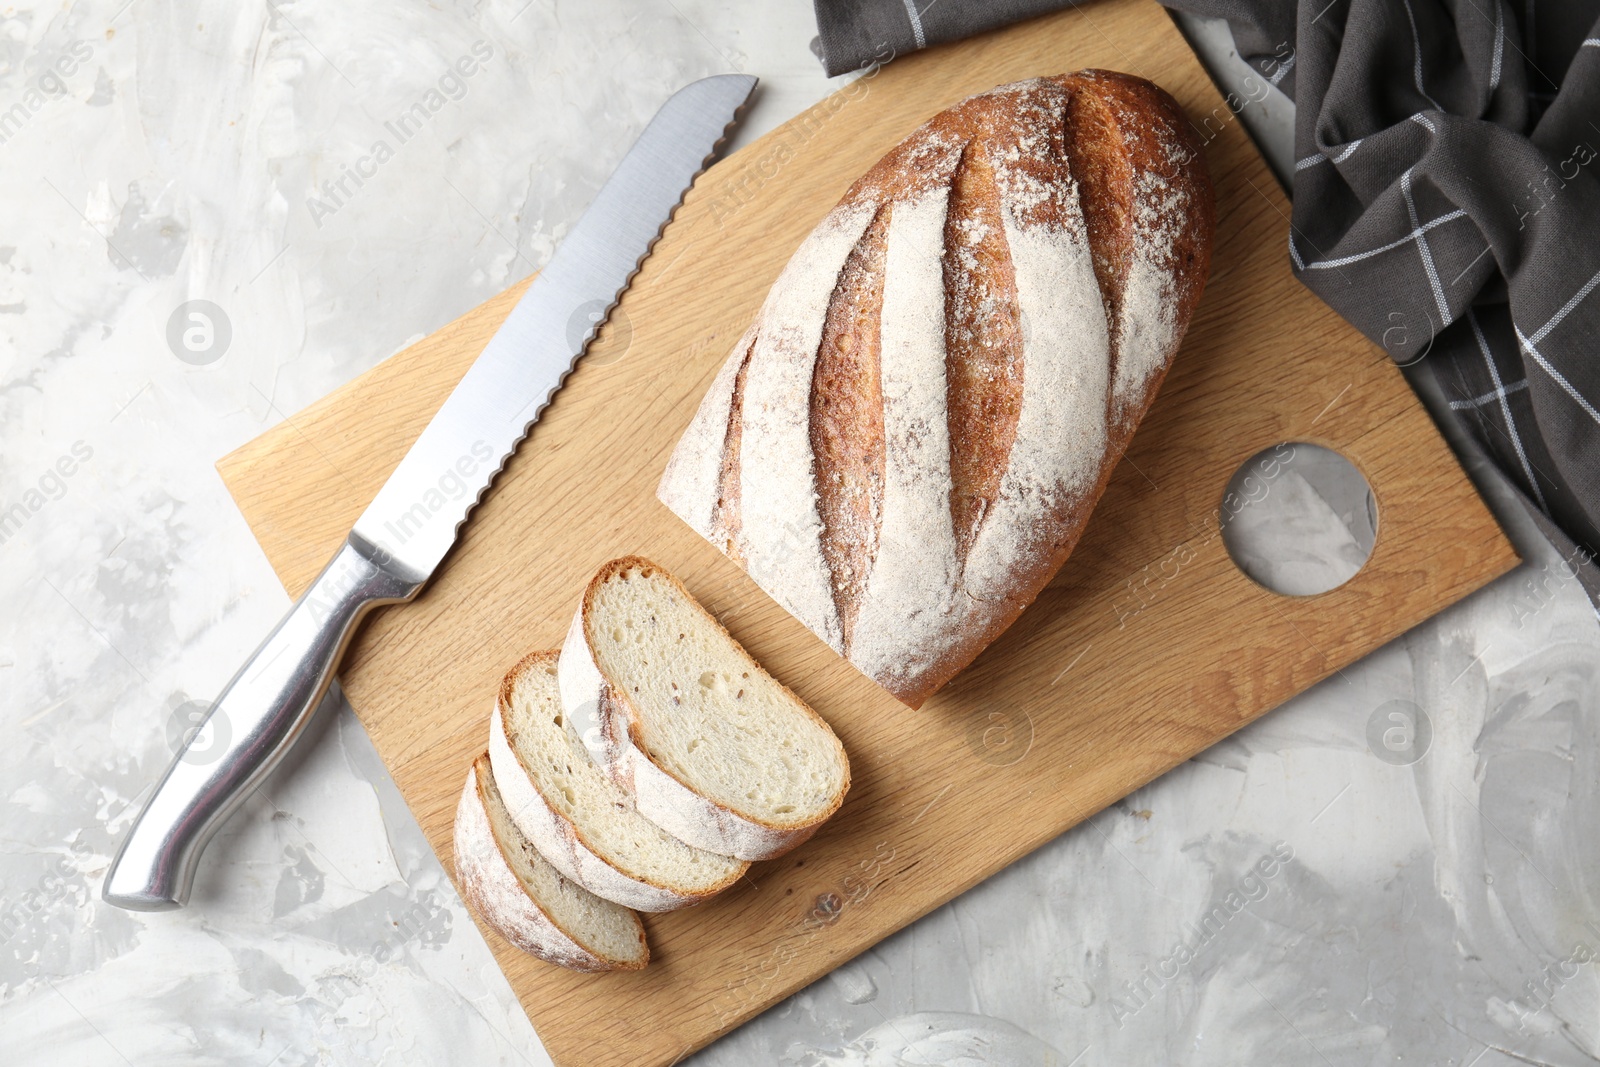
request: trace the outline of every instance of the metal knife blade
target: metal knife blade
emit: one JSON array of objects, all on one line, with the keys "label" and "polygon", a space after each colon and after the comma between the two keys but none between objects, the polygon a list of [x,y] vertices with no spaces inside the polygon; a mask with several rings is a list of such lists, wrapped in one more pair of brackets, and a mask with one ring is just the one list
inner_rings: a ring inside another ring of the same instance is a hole
[{"label": "metal knife blade", "polygon": [[756,79],[741,74],[706,78],[681,89],[658,113],[371,504],[356,523],[354,533],[388,554],[413,577],[426,578],[448,551],[466,514],[549,400],[619,298],[660,231],[753,88]]},{"label": "metal knife blade", "polygon": [[684,195],[718,147],[757,83],[755,77],[722,74],[687,85],[663,105],[353,528],[343,548],[231,681],[167,771],[129,831],[102,884],[102,897],[113,905],[138,910],[166,910],[186,903],[201,851],[214,832],[291,748],[324,696],[355,624],[373,607],[412,599],[448,552],[462,523],[562,383],[622,295]]}]

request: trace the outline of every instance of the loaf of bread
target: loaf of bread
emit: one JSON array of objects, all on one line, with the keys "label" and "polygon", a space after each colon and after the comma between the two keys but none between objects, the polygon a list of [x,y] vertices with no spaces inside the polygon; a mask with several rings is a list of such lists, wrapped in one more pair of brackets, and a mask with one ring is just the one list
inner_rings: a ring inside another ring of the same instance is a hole
[{"label": "loaf of bread", "polygon": [[657,494],[677,515],[743,567],[762,588],[850,662],[912,708],[918,706],[1007,628],[1062,566],[1159,386],[1202,291],[1209,263],[1215,204],[1200,145],[1177,103],[1149,81],[1102,70],[1005,85],[944,110],[900,143],[860,179],[799,247],[717,377],[669,461]]},{"label": "loaf of bread", "polygon": [[485,752],[469,769],[454,824],[454,854],[457,879],[464,899],[488,923],[520,949],[558,965],[582,971],[598,971],[643,968],[650,957],[643,927],[635,912],[597,897],[562,876],[517,830],[507,812]]},{"label": "loaf of bread", "polygon": [[564,714],[558,689],[556,652],[534,652],[505,675],[491,718],[489,756],[511,819],[534,846],[562,874],[600,897],[644,912],[665,912],[695,904],[734,884],[745,871],[747,863],[685,844],[637,811],[634,798],[594,763]]},{"label": "loaf of bread", "polygon": [[646,559],[626,556],[603,566],[589,585],[574,618],[560,656],[559,679],[563,706],[574,723],[593,722],[597,736],[588,751],[634,799],[640,813],[695,848],[753,861],[772,858],[800,844],[840,807],[851,778],[843,745],[821,717],[762,668],[670,573]]}]

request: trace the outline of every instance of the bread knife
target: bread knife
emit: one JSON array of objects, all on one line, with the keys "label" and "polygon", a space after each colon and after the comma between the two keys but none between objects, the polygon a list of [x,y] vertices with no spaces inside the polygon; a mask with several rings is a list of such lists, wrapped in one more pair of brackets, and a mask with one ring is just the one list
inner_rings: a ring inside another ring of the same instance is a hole
[{"label": "bread knife", "polygon": [[356,624],[374,607],[413,600],[444,559],[469,513],[545,408],[617,302],[692,183],[713,156],[758,82],[746,75],[718,75],[686,85],[663,105],[357,522],[331,562],[228,684],[166,772],[128,832],[101,885],[103,899],[117,907],[147,911],[174,909],[187,903],[200,855],[214,833],[283,758],[313,717]]}]

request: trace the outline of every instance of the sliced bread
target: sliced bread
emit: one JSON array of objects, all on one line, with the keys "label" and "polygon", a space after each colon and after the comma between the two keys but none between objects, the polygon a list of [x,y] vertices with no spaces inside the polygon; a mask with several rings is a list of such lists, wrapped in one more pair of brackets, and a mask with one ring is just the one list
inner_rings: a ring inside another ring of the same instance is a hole
[{"label": "sliced bread", "polygon": [[603,898],[643,911],[664,912],[695,904],[735,883],[749,864],[686,845],[638,812],[630,796],[591,760],[562,710],[557,681],[557,652],[550,651],[528,655],[505,676],[491,720],[489,752],[493,768],[513,820],[534,845],[564,875]]},{"label": "sliced bread", "polygon": [[486,921],[518,948],[542,959],[572,969],[589,972],[643,968],[650,958],[644,930],[638,915],[624,907],[598,897],[562,876],[519,832],[508,815],[485,752],[470,767],[454,824],[455,869],[463,898]]},{"label": "sliced bread", "polygon": [[849,786],[850,772],[844,748],[826,722],[787,688],[770,676],[670,573],[648,560],[633,555],[607,563],[591,582],[565,639],[559,667],[561,698],[570,720],[597,722],[600,737],[587,750],[633,796],[640,813],[694,847],[753,861],[771,858],[799,845],[838,809]]}]

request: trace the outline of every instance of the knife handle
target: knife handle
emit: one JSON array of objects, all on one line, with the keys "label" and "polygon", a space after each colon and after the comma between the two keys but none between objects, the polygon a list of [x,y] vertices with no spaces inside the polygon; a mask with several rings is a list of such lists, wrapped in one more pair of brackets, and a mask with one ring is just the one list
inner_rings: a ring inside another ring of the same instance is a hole
[{"label": "knife handle", "polygon": [[412,599],[423,582],[399,571],[384,552],[352,535],[306,592],[228,684],[198,728],[185,743],[128,832],[103,882],[102,897],[107,903],[130,910],[155,911],[182,907],[188,899],[200,854],[217,829],[286,754],[304,730],[331,683],[334,670],[358,621],[374,606]]}]

